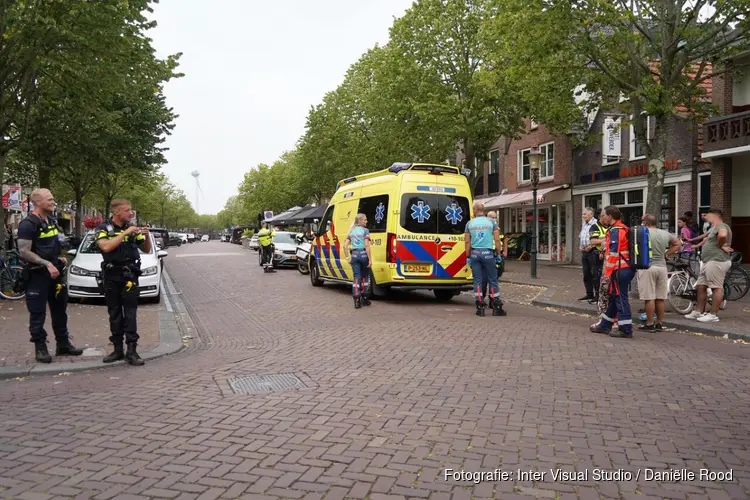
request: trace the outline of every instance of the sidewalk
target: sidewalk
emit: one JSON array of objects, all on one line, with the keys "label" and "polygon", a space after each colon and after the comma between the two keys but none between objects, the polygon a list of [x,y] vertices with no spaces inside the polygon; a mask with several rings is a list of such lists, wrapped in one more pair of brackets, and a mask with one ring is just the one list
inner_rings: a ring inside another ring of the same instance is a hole
[{"label": "sidewalk", "polygon": [[[547,288],[532,300],[532,304],[542,307],[559,308],[579,313],[590,314],[593,318],[597,313],[597,306],[584,302],[578,302],[579,298],[585,295],[581,266],[543,263],[537,266],[537,280],[530,278],[530,262],[506,261],[506,271],[501,278],[501,282],[538,286]],[[673,312],[667,303],[664,326],[681,330],[750,341],[750,292],[743,299],[728,303],[726,310],[720,311],[720,322],[706,324],[687,319]],[[631,305],[635,323],[640,324],[637,318],[643,307],[643,301],[631,298]]]},{"label": "sidewalk", "polygon": [[[84,303],[69,303],[67,310],[71,342],[77,347],[84,349],[83,356],[55,356],[55,341],[48,310],[45,326],[47,333],[48,349],[52,357],[52,364],[36,363],[33,343],[31,343],[28,328],[29,317],[24,300],[14,301],[0,300],[0,366],[0,379],[38,374],[67,372],[121,365],[124,361],[107,364],[102,363],[102,358],[111,352],[109,324],[106,306],[102,299],[96,301],[88,300]],[[139,353],[144,361],[176,352],[182,348],[182,338],[176,323],[174,314],[167,310],[167,296],[163,293],[162,304],[139,304],[138,311]]]}]

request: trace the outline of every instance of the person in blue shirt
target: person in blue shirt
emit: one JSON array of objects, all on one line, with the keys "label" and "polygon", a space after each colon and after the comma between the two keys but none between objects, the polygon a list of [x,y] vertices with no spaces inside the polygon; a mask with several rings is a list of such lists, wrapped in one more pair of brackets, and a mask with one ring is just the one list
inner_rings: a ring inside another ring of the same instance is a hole
[{"label": "person in blue shirt", "polygon": [[[356,215],[344,245],[344,255],[346,260],[350,260],[353,273],[353,285],[352,289],[355,308],[359,308],[363,305],[368,306],[370,302],[366,294],[372,260],[371,253],[371,243],[369,230],[367,228],[367,219],[366,215],[361,213]],[[349,247],[351,244],[351,261],[349,255]]]},{"label": "person in blue shirt", "polygon": [[[484,215],[484,204],[476,201],[473,206],[474,217],[467,223],[465,231],[465,240],[467,261],[471,266],[473,277],[473,288],[475,293],[476,315],[485,316],[485,304],[482,289],[482,281],[486,279],[489,283],[489,304],[493,311],[493,316],[505,316],[507,312],[503,310],[499,295],[496,261],[496,249],[501,249],[499,228],[496,222]],[[507,258],[507,249],[503,249],[503,256]]]}]

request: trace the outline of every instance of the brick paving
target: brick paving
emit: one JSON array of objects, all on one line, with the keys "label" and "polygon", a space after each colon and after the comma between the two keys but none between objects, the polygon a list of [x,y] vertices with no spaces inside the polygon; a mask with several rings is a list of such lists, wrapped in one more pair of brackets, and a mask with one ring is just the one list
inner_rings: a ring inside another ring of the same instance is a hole
[{"label": "brick paving", "polygon": [[[90,361],[104,356],[111,351],[109,324],[107,310],[102,300],[87,300],[86,303],[68,303],[68,325],[74,345],[84,349],[84,356],[54,356],[55,342],[48,309],[45,327],[47,332],[48,348],[53,356],[53,363]],[[34,346],[31,342],[28,329],[29,317],[24,300],[12,301],[0,300],[0,357],[0,366],[30,366],[35,364]],[[159,306],[154,304],[141,304],[139,308],[138,321],[140,339],[138,347],[144,351],[159,345],[159,323],[158,314]]]},{"label": "brick paving", "polygon": [[[192,316],[179,319],[193,338],[185,351],[138,367],[123,366],[95,372],[0,382],[0,498],[167,498],[190,499],[268,498],[551,498],[685,499],[702,498],[747,498],[750,494],[750,392],[750,346],[674,333],[638,334],[634,340],[617,340],[587,332],[589,320],[510,302],[508,318],[475,317],[468,296],[443,305],[426,295],[414,294],[354,311],[348,289],[328,285],[315,289],[295,269],[265,276],[259,269],[255,253],[217,241],[190,250],[171,250],[168,265],[175,287]],[[233,376],[295,373],[309,386],[303,390],[262,395],[234,395],[226,381]],[[733,472],[732,481],[648,481],[644,469]],[[474,482],[445,479],[445,468],[461,471],[546,472],[543,478]],[[629,481],[594,481],[595,468],[642,475]],[[555,482],[549,470],[588,471],[589,479]]]}]

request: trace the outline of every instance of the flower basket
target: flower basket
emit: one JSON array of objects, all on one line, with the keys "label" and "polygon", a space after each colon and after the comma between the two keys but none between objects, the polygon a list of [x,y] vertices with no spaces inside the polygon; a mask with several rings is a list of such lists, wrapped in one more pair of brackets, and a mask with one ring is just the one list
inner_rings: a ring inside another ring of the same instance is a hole
[{"label": "flower basket", "polygon": [[102,219],[101,217],[95,217],[89,216],[84,219],[83,224],[87,229],[91,230],[95,228],[104,221]]}]

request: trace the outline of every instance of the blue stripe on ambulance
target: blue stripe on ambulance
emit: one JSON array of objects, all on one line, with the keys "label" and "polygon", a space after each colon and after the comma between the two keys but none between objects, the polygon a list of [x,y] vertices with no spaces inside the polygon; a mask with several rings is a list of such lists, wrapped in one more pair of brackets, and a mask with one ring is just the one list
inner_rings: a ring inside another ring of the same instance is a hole
[{"label": "blue stripe on ambulance", "polygon": [[[433,266],[433,277],[438,278],[452,278],[452,276],[439,264],[434,256],[430,252],[420,245],[419,241],[399,241],[399,244],[403,245],[415,258],[422,262],[430,262]],[[404,276],[401,270],[400,260],[397,267],[397,271],[400,276]]]},{"label": "blue stripe on ambulance", "polygon": [[348,277],[345,272],[341,264],[339,253],[335,246],[331,244],[331,251],[333,255],[335,261],[343,279],[348,279]]}]

